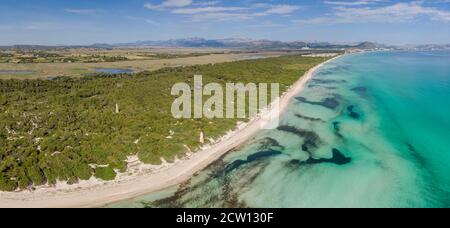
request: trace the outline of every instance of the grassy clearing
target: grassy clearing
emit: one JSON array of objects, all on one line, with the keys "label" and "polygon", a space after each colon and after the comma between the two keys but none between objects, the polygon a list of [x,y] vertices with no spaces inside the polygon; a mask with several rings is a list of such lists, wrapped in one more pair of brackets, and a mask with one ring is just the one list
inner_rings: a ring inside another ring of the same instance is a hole
[{"label": "grassy clearing", "polygon": [[[24,64],[10,63],[0,63],[0,71],[31,71],[33,74],[20,75],[0,73],[0,79],[45,79],[56,76],[80,77],[87,73],[95,73],[94,69],[99,68],[135,69],[139,72],[144,71],[152,71],[164,68],[170,67],[189,66],[203,64],[212,64],[235,61],[249,55],[244,53],[229,53],[225,54],[209,54],[195,55],[187,57],[154,59],[138,59],[126,61],[112,62],[82,63],[84,62],[60,63],[28,63]],[[266,57],[272,57],[279,56],[283,53],[256,53],[251,55]]]}]

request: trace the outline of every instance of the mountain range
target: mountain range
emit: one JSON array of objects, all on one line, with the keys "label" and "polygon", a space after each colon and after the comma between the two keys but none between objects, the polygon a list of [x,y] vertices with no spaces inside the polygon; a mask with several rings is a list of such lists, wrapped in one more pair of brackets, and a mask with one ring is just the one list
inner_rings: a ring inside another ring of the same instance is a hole
[{"label": "mountain range", "polygon": [[126,43],[116,44],[112,46],[128,46],[137,47],[147,46],[170,47],[180,47],[203,48],[229,48],[252,49],[305,49],[309,48],[318,49],[342,49],[351,48],[370,49],[384,47],[386,46],[370,42],[366,42],[351,44],[336,44],[325,42],[309,42],[299,41],[287,42],[267,40],[260,40],[239,38],[221,39],[188,38],[184,39],[175,39],[160,41],[139,41],[131,43]]},{"label": "mountain range", "polygon": [[23,45],[5,46],[0,48],[22,48],[35,49],[58,48],[107,48],[105,49],[123,47],[162,47],[173,48],[177,47],[184,48],[218,48],[239,49],[262,50],[288,50],[311,49],[361,49],[366,50],[386,48],[393,49],[433,50],[440,49],[450,49],[450,44],[444,44],[440,45],[436,44],[418,45],[414,45],[392,46],[371,42],[347,43],[343,44],[326,42],[313,42],[297,41],[287,42],[268,40],[261,40],[242,38],[214,39],[197,38],[193,38],[175,39],[155,41],[139,41],[127,43],[106,44],[100,43],[89,45],[67,46],[63,45],[53,46],[31,45]]}]

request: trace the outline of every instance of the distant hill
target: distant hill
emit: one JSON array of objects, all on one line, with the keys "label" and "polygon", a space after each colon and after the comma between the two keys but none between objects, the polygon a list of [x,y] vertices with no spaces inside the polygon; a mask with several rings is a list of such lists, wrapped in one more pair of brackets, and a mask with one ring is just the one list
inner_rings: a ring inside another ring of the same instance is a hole
[{"label": "distant hill", "polygon": [[107,49],[111,49],[115,47],[114,45],[108,44],[94,44],[90,45],[20,45],[4,46],[0,46],[0,49],[9,49],[28,50],[48,50],[59,49],[78,48],[90,48]]},{"label": "distant hill", "polygon": [[132,43],[126,43],[116,44],[113,46],[132,46],[136,47],[147,46],[172,47],[208,48],[231,48],[254,49],[306,49],[310,48],[317,49],[346,49],[350,48],[369,49],[377,48],[383,46],[375,43],[367,42],[352,44],[335,44],[324,42],[308,42],[300,41],[288,42],[265,40],[243,39],[239,38],[223,39],[215,39],[193,38],[187,38],[185,39],[175,39],[163,41],[139,41]]},{"label": "distant hill", "polygon": [[87,48],[110,49],[120,47],[165,47],[172,48],[176,47],[189,48],[219,48],[240,49],[263,50],[288,50],[311,49],[359,49],[368,50],[380,48],[400,49],[405,50],[411,49],[418,50],[429,50],[450,49],[450,44],[442,45],[429,44],[425,45],[417,45],[389,46],[368,41],[357,43],[351,43],[341,44],[326,42],[313,42],[297,41],[287,42],[268,40],[263,40],[240,38],[216,39],[208,39],[195,37],[193,38],[175,39],[155,41],[139,41],[127,43],[108,44],[102,43],[98,43],[90,45],[67,46],[61,45],[55,46],[33,45],[0,46],[0,48],[30,49],[79,48]]},{"label": "distant hill", "polygon": [[444,44],[440,45],[432,44],[427,44],[423,45],[405,45],[400,47],[401,49],[416,50],[450,50],[450,44]]},{"label": "distant hill", "polygon": [[381,46],[371,42],[364,42],[362,43],[361,43],[357,45],[356,44],[356,48],[363,49],[373,49],[378,48]]}]

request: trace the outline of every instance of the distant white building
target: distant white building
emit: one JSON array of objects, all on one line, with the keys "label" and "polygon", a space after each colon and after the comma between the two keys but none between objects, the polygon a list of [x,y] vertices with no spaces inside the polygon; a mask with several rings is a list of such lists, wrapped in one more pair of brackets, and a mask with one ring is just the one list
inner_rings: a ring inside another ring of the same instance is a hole
[{"label": "distant white building", "polygon": [[301,48],[301,50],[310,50],[311,49],[307,44],[306,46]]}]

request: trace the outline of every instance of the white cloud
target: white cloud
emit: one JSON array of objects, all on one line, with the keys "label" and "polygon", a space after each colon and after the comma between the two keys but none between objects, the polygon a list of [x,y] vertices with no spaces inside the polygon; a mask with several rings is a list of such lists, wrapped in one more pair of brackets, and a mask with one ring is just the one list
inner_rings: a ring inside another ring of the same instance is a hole
[{"label": "white cloud", "polygon": [[301,25],[310,25],[327,24],[332,24],[341,23],[337,21],[337,20],[330,17],[315,17],[317,18],[303,19],[293,20],[293,23]]},{"label": "white cloud", "polygon": [[260,4],[254,4],[253,7],[260,8],[266,8],[266,10],[262,12],[255,13],[254,16],[267,16],[276,14],[277,15],[288,15],[300,9],[301,9],[301,7],[296,5],[274,5],[262,3],[258,3]]},{"label": "white cloud", "polygon": [[272,4],[266,3],[256,3],[252,5],[252,8],[269,8],[273,6]]},{"label": "white cloud", "polygon": [[251,15],[243,13],[235,13],[217,12],[219,13],[214,13],[196,14],[192,15],[192,21],[198,22],[201,21],[228,21],[247,20],[252,18],[252,16]]},{"label": "white cloud", "polygon": [[141,21],[151,25],[160,25],[160,23],[154,20],[146,18],[140,17],[131,16],[127,16],[126,19],[137,21]]},{"label": "white cloud", "polygon": [[185,7],[190,5],[194,2],[191,0],[164,0],[163,2],[159,4],[155,4],[149,3],[144,4],[144,7],[153,10],[161,10],[167,8],[174,8]]},{"label": "white cloud", "polygon": [[104,12],[103,10],[95,9],[64,9],[65,13],[66,12],[77,14],[84,14],[93,15],[98,14]]},{"label": "white cloud", "polygon": [[244,10],[247,8],[239,7],[205,7],[201,8],[190,8],[176,9],[172,11],[172,13],[179,14],[192,14],[207,13],[218,12],[235,11],[239,11]]},{"label": "white cloud", "polygon": [[376,3],[383,2],[383,0],[359,0],[355,1],[324,1],[325,4],[333,5],[350,6],[356,6],[367,5]]},{"label": "white cloud", "polygon": [[223,2],[221,1],[210,1],[206,2],[197,2],[193,3],[193,5],[202,6],[210,6],[217,5]]},{"label": "white cloud", "polygon": [[299,6],[289,5],[274,5],[264,13],[271,14],[289,14],[294,12],[300,9],[300,7]]},{"label": "white cloud", "polygon": [[191,0],[166,0],[158,4],[154,4],[148,3],[143,6],[149,9],[154,10],[168,11],[174,14],[185,15],[189,19],[196,22],[203,21],[218,21],[241,20],[247,20],[259,17],[274,15],[286,16],[300,9],[302,7],[295,5],[291,5],[281,4],[277,5],[264,3],[259,3],[248,6],[250,7],[224,6],[219,5],[222,1],[195,2]]},{"label": "white cloud", "polygon": [[450,22],[450,12],[440,9],[424,6],[422,2],[412,2],[408,3],[401,3],[380,7],[342,7],[342,6],[334,8],[332,16],[314,18],[303,20],[296,20],[293,22],[300,24],[328,24],[351,23],[382,23],[405,22],[412,22],[420,18],[425,17],[431,20],[445,22]]},{"label": "white cloud", "polygon": [[441,4],[450,3],[450,0],[430,0],[430,3]]},{"label": "white cloud", "polygon": [[153,25],[160,25],[160,23],[150,19],[145,19],[147,20],[143,20],[148,24]]},{"label": "white cloud", "polygon": [[395,21],[405,21],[405,22],[413,20],[421,16],[425,16],[435,20],[450,21],[450,12],[441,10],[434,8],[428,7],[424,7],[421,2],[412,2],[410,3],[400,3],[388,6],[376,8],[337,8],[336,16],[337,16],[343,19],[357,19],[359,18],[366,21],[380,21],[384,22]]}]

